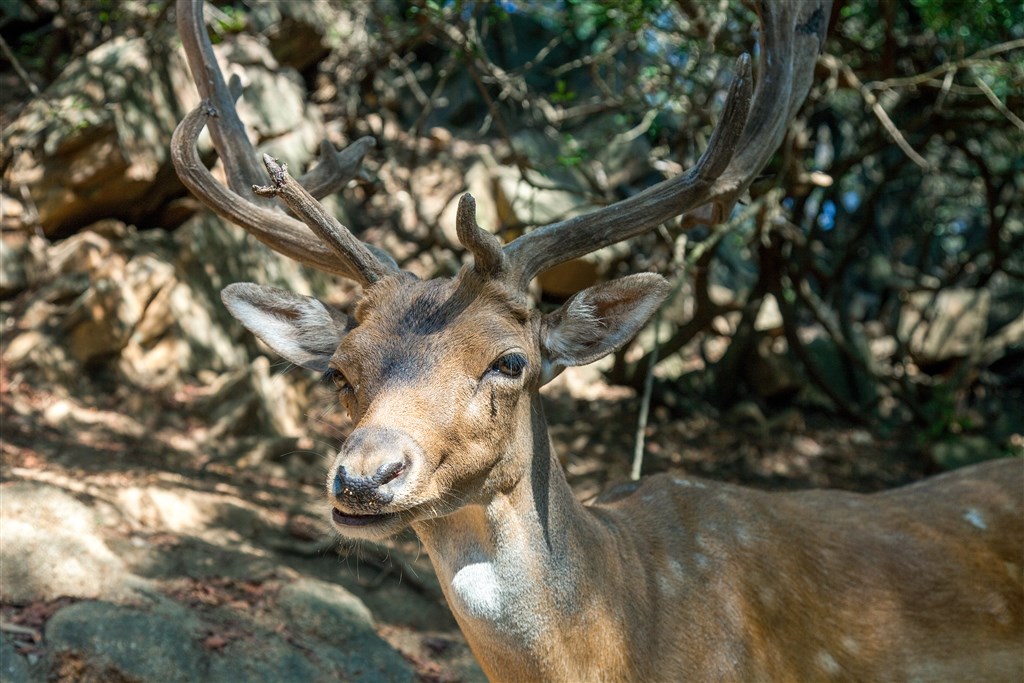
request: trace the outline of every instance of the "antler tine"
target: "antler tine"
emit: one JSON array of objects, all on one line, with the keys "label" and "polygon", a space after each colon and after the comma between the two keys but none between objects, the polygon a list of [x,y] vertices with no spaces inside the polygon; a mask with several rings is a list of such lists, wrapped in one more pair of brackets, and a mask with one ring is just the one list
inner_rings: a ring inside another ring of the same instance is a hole
[{"label": "antler tine", "polygon": [[269,155],[263,154],[263,160],[273,182],[271,187],[253,186],[253,191],[260,196],[279,196],[305,224],[345,262],[351,265],[356,272],[357,280],[365,285],[371,285],[397,269],[380,261],[375,254],[370,251],[366,245],[357,239],[307,191],[288,174],[286,166],[279,164]]},{"label": "antler tine", "polygon": [[376,144],[373,136],[363,136],[339,151],[327,139],[321,140],[318,164],[297,179],[298,183],[317,199],[339,192],[359,172],[364,157]]},{"label": "antler tine", "polygon": [[201,98],[211,104],[219,115],[210,125],[210,133],[216,150],[224,165],[229,185],[233,191],[242,196],[251,197],[251,185],[262,180],[263,174],[257,162],[257,156],[234,106],[235,97],[231,92],[216,61],[203,18],[203,0],[178,0],[176,7],[178,29],[184,48],[189,66]]},{"label": "antler tine", "polygon": [[713,212],[696,212],[684,217],[684,225],[723,221],[731,208],[770,159],[784,139],[790,122],[805,99],[814,75],[814,69],[824,40],[832,4],[831,0],[819,0],[815,2],[792,2],[781,0],[773,3],[758,3],[761,31],[760,78],[755,92],[750,115],[736,154],[711,190],[709,205]]},{"label": "antler tine", "polygon": [[[184,118],[173,134],[171,144],[171,157],[179,177],[193,194],[222,217],[241,226],[266,245],[288,257],[315,268],[359,281],[364,280],[359,269],[345,259],[339,259],[337,252],[324,246],[304,223],[278,211],[249,202],[217,182],[199,157],[196,142],[208,119],[218,114],[209,103],[204,102]],[[380,252],[373,252],[382,263],[397,271],[397,265],[386,255]]]},{"label": "antler tine", "polygon": [[469,250],[474,256],[474,268],[479,274],[494,277],[500,276],[506,271],[507,261],[499,241],[494,235],[481,229],[476,221],[476,204],[473,196],[468,193],[461,197],[458,205],[456,223],[457,236],[461,244]]},{"label": "antler tine", "polygon": [[[234,107],[235,97],[226,83],[215,59],[202,17],[203,0],[177,0],[178,24],[191,70],[204,101],[180,123],[172,138],[171,157],[181,180],[197,197],[221,216],[239,225],[273,249],[295,260],[318,269],[339,274],[367,285],[398,269],[393,259],[385,253],[358,240],[319,205],[314,199],[338,190],[357,172],[362,159],[375,142],[369,137],[361,138],[340,153],[325,141],[321,146],[320,163],[302,178],[311,185],[312,192],[294,186],[300,183],[286,176],[288,188],[279,191],[288,203],[290,197],[301,209],[294,209],[302,222],[260,204],[253,188],[265,177],[256,162],[256,155]],[[225,166],[230,192],[216,181],[198,157],[196,142],[201,131],[209,123],[215,147]],[[327,242],[327,248],[318,241],[310,229]]]},{"label": "antler tine", "polygon": [[504,247],[516,285],[523,290],[536,275],[557,264],[644,233],[675,216],[684,215],[684,227],[700,222],[711,223],[721,221],[781,144],[788,125],[808,90],[826,26],[831,0],[757,2],[761,25],[761,78],[751,105],[749,56],[740,56],[726,105],[705,152],[693,168],[629,198],[587,214],[538,228]]}]

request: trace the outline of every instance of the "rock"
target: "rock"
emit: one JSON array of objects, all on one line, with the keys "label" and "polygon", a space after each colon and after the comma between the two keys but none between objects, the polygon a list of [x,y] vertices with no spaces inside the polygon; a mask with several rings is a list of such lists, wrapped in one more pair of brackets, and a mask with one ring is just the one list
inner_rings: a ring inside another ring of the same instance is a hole
[{"label": "rock", "polygon": [[34,482],[20,482],[4,487],[0,502],[0,514],[3,520],[3,545],[0,549],[4,570],[0,575],[0,589],[5,601],[26,602],[55,599],[62,596],[86,598],[123,598],[134,594],[134,588],[144,586],[143,582],[130,574],[122,562],[102,540],[95,510],[83,504],[62,489]]},{"label": "rock", "polygon": [[341,680],[385,681],[415,681],[415,674],[375,632],[371,614],[364,604],[349,592],[339,586],[314,579],[303,578],[283,587],[278,595],[278,605],[283,614],[298,632],[309,638],[322,641],[332,647],[330,651],[321,651],[321,656],[327,656],[341,669],[338,673]]},{"label": "rock", "polygon": [[[150,255],[139,255],[127,261],[119,255],[110,257],[90,273],[91,287],[70,309],[65,320],[71,352],[85,366],[98,358],[118,353],[131,341],[144,344],[147,340],[145,328],[139,329],[150,304],[161,290],[169,290],[176,282],[173,266]],[[151,313],[149,317],[149,334],[158,324]]]},{"label": "rock", "polygon": [[231,435],[276,435],[297,437],[303,433],[303,420],[304,408],[307,402],[300,387],[288,382],[283,375],[270,373],[270,362],[266,356],[259,356],[248,367],[220,377],[208,396],[201,401],[197,407],[206,412],[209,418],[211,436],[216,439]]},{"label": "rock", "polygon": [[102,602],[81,602],[61,609],[47,622],[45,633],[48,649],[46,662],[51,671],[64,680],[129,680],[141,683],[188,683],[203,679],[203,652],[199,647],[193,621],[184,609],[161,602],[159,608],[149,611]]},{"label": "rock", "polygon": [[168,163],[167,143],[182,110],[174,92],[195,92],[186,84],[183,60],[176,52],[154,49],[145,38],[131,40],[121,37],[102,44],[83,57],[72,62],[39,99],[32,101],[2,135],[15,157],[4,178],[14,188],[26,187],[38,212],[39,222],[48,235],[77,229],[102,216],[119,215],[133,219],[152,212],[169,196],[182,190],[175,177],[159,173]]},{"label": "rock", "polygon": [[529,181],[525,179],[517,168],[503,166],[496,169],[496,200],[499,220],[505,226],[533,226],[542,225],[584,213],[594,208],[585,201],[582,194],[563,189],[560,183],[537,172],[531,172]]},{"label": "rock", "polygon": [[371,612],[359,599],[340,586],[315,579],[303,578],[284,586],[277,595],[279,608],[286,617],[308,636],[330,642],[337,642],[364,637],[370,635],[376,637]]},{"label": "rock", "polygon": [[320,678],[326,683],[340,680],[364,683],[376,683],[380,681],[387,681],[393,683],[414,683],[420,679],[406,661],[380,639],[375,642],[368,640],[358,640],[354,642],[345,642],[333,641],[338,647],[320,647],[315,650],[318,657],[333,664],[333,672]]},{"label": "rock", "polygon": [[21,229],[26,220],[26,210],[23,203],[5,192],[0,192],[0,230],[7,231],[16,231]]},{"label": "rock", "polygon": [[919,365],[926,366],[958,358],[970,357],[981,352],[981,344],[986,332],[991,294],[988,290],[960,289],[944,289],[936,293],[927,291],[912,293],[902,307],[898,329],[900,337],[905,340],[911,354]]},{"label": "rock", "polygon": [[327,54],[326,32],[347,18],[346,13],[326,3],[274,2],[262,2],[250,5],[253,27],[258,33],[267,37],[270,49],[276,59],[283,65],[301,72],[318,62]]},{"label": "rock", "polygon": [[[242,230],[201,213],[172,234],[157,230],[140,232],[118,221],[104,220],[64,240],[48,245],[29,240],[25,270],[32,294],[13,313],[2,360],[15,370],[32,372],[52,385],[69,385],[90,376],[110,376],[141,390],[174,390],[203,371],[243,370],[252,375],[249,358],[261,352],[254,339],[228,314],[219,297],[220,288],[233,281],[256,280],[300,292],[325,295],[331,281],[325,274],[309,271],[248,238]],[[304,400],[305,389],[292,391],[289,386],[306,386],[309,378],[301,374],[284,379],[255,368],[256,396],[275,405]],[[296,433],[302,406],[283,411],[265,407],[258,412],[261,421],[280,427],[265,433]],[[106,368],[112,372],[82,372]]]},{"label": "rock", "polygon": [[0,233],[0,299],[8,298],[24,290],[29,285],[25,269],[25,262],[28,256],[28,245],[26,240],[13,238],[7,233]]},{"label": "rock", "polygon": [[314,681],[341,680],[358,680],[350,675],[328,676],[326,664],[313,648],[313,653],[317,660],[315,665],[305,653],[286,642],[275,634],[260,634],[260,641],[257,647],[252,642],[232,641],[210,658],[210,669],[204,680],[228,683],[240,682],[253,683],[308,683]]},{"label": "rock", "polygon": [[27,683],[31,680],[28,662],[12,645],[6,642],[0,642],[0,678],[6,683]]},{"label": "rock", "polygon": [[101,429],[110,435],[139,441],[147,436],[147,428],[132,415],[116,411],[101,410],[83,405],[73,397],[52,401],[42,413],[44,423],[68,433],[77,433],[97,429]]},{"label": "rock", "polygon": [[242,97],[236,104],[239,116],[246,125],[251,139],[261,152],[265,152],[285,163],[294,171],[302,168],[313,158],[324,135],[323,121],[319,109],[308,102],[308,95],[300,77],[293,69],[281,67],[265,45],[252,36],[238,35],[232,40],[218,45],[215,51],[226,79],[238,74],[243,87]]},{"label": "rock", "polygon": [[210,529],[212,535],[223,537],[223,529],[229,529],[235,534],[250,539],[260,536],[264,526],[259,510],[246,501],[224,494],[193,490],[186,487],[164,485],[158,486],[134,486],[122,487],[110,495],[122,513],[134,526],[154,530],[163,530],[202,537]]},{"label": "rock", "polygon": [[[40,226],[49,237],[76,231],[102,217],[115,217],[131,223],[151,225],[184,218],[180,211],[164,216],[165,204],[184,190],[170,164],[168,144],[179,119],[199,102],[181,52],[154,46],[151,40],[119,38],[106,42],[70,64],[40,98],[31,102],[14,122],[3,131],[3,143],[13,157],[4,175],[5,185],[15,189],[26,188],[37,211]],[[225,74],[238,74],[244,87],[238,112],[252,129],[255,142],[269,141],[262,149],[297,168],[311,159],[324,132],[320,112],[308,102],[304,86],[295,71],[280,67],[268,49],[253,37],[241,36],[214,47],[219,59],[232,61]]]},{"label": "rock", "polygon": [[63,393],[62,388],[73,386],[81,368],[58,336],[42,330],[30,329],[11,334],[0,358],[6,367],[16,371],[30,370],[40,382],[44,382],[56,393]]}]

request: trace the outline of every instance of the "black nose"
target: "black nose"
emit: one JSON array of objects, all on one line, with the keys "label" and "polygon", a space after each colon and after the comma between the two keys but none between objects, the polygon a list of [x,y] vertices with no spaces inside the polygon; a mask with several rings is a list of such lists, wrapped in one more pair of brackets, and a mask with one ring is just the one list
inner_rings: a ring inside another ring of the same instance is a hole
[{"label": "black nose", "polygon": [[365,477],[350,476],[344,466],[338,466],[332,485],[332,493],[337,501],[351,508],[367,509],[374,510],[389,504],[393,498],[393,492],[381,489],[381,487],[399,477],[405,469],[405,463],[401,461],[395,461],[381,465],[373,475]]}]

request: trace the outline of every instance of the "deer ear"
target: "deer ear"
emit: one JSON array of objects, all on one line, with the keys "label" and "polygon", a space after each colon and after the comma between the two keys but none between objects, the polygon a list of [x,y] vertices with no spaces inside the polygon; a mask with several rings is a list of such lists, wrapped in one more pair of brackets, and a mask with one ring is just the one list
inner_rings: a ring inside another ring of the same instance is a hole
[{"label": "deer ear", "polygon": [[636,334],[653,314],[669,292],[669,283],[659,275],[645,273],[632,275],[588,288],[576,294],[558,310],[544,316],[541,325],[541,348],[545,363],[545,379],[552,378],[565,367],[588,364],[618,349]]},{"label": "deer ear", "polygon": [[285,359],[297,365],[320,372],[326,371],[330,360],[346,333],[346,316],[314,298],[282,290],[249,283],[235,283],[224,288],[221,293],[222,300],[231,314],[260,339]]}]

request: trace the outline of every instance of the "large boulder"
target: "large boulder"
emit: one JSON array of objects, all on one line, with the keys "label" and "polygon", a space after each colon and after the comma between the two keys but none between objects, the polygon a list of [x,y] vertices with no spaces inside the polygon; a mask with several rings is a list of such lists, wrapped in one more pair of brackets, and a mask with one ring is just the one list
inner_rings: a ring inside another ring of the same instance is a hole
[{"label": "large boulder", "polygon": [[105,521],[99,511],[80,502],[63,489],[35,482],[19,482],[4,487],[0,500],[0,515],[3,519],[4,541],[0,554],[5,569],[0,574],[0,589],[5,601],[26,602],[55,599],[62,596],[121,598],[130,596],[135,588],[143,586],[145,582],[129,573],[122,560],[104,543],[102,528]]},{"label": "large boulder", "polygon": [[[131,223],[174,226],[188,215],[168,200],[185,192],[170,164],[168,145],[175,126],[199,101],[181,52],[160,46],[158,41],[120,37],[103,44],[71,63],[52,85],[3,131],[5,183],[19,197],[24,187],[37,213],[39,223],[46,235],[66,235],[103,218],[112,217]],[[300,78],[294,70],[280,67],[268,48],[252,37],[242,35],[215,47],[227,75],[238,75],[244,88],[239,110],[255,142],[268,141],[263,150],[297,167],[310,159],[324,133],[320,111],[310,104]]]},{"label": "large boulder", "polygon": [[143,610],[102,602],[89,601],[72,605],[59,610],[46,625],[45,635],[49,648],[47,656],[51,676],[65,680],[118,680],[174,682],[179,681],[185,683],[203,678],[203,659],[196,632],[196,626],[185,609]]}]

